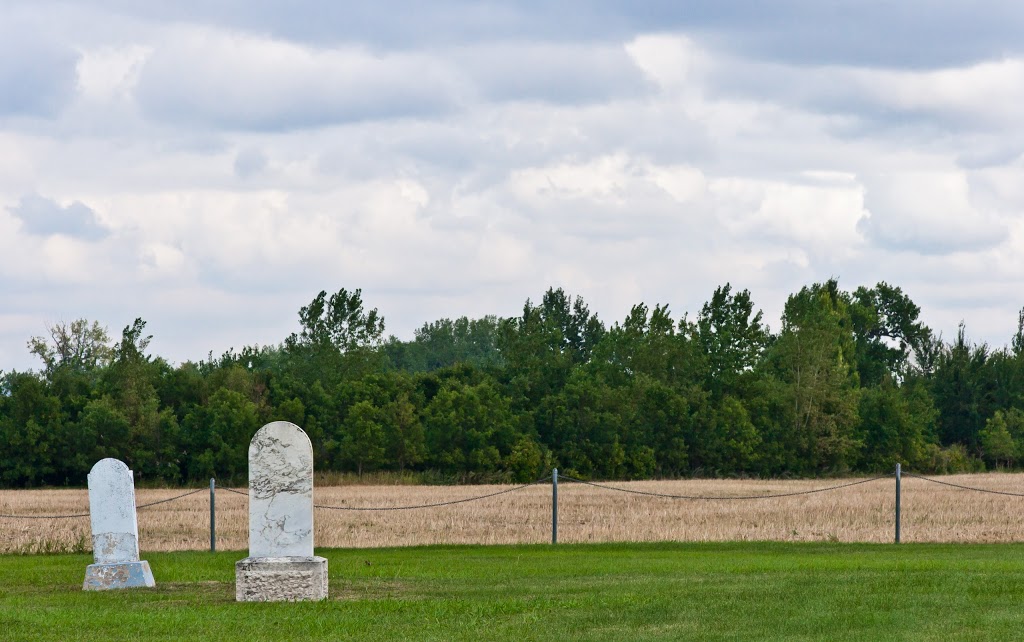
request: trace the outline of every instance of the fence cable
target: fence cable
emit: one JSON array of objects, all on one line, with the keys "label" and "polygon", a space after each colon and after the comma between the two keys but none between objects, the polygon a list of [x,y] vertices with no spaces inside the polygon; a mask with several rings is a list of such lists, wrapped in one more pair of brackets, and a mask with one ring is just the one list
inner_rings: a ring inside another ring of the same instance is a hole
[{"label": "fence cable", "polygon": [[803,491],[766,495],[736,496],[713,496],[679,495],[661,493],[616,487],[578,479],[573,477],[560,475],[559,479],[591,486],[603,489],[633,494],[673,499],[698,500],[750,500],[780,498],[813,494],[850,487],[892,477],[892,475],[886,475],[828,487]]},{"label": "fence cable", "polygon": [[[89,517],[91,513],[81,513],[79,514],[55,515],[26,515],[0,514],[0,518],[15,519],[63,519]],[[177,496],[136,506],[136,510],[147,508],[152,506],[177,500],[197,493],[207,489],[199,488],[182,494]]]},{"label": "fence cable", "polygon": [[550,480],[552,476],[547,476],[533,482],[488,494],[467,498],[436,503],[417,505],[390,507],[357,507],[333,506],[314,504],[314,508],[319,508],[331,510],[366,511],[388,511],[405,510],[438,507],[470,502],[484,499],[510,493],[543,483]]},{"label": "fence cable", "polygon": [[[549,481],[552,477],[546,476],[533,482],[491,493],[473,497],[428,504],[385,507],[357,507],[314,504],[314,508],[349,511],[389,511],[406,510],[439,507],[475,501],[497,496],[517,491]],[[248,496],[248,492],[237,491],[226,487],[219,487],[218,490],[225,490],[232,493]]]},{"label": "fence cable", "polygon": [[927,481],[933,483],[965,490],[993,494],[1021,497],[1024,497],[1024,493],[1016,493],[1005,491],[1001,491],[974,487],[947,482],[910,473],[902,472],[902,477],[910,477]]},{"label": "fence cable", "polygon": [[0,518],[19,519],[61,519],[74,518],[89,517],[91,513],[85,513],[81,514],[55,515],[24,515],[0,514]]},{"label": "fence cable", "polygon": [[[749,500],[782,498],[813,494],[846,488],[892,477],[890,474],[832,486],[802,491],[764,495],[722,496],[680,495],[624,488],[588,481],[565,475],[559,475],[560,481],[566,481],[618,492],[671,499],[696,500]],[[440,507],[481,500],[506,494],[525,489],[551,480],[553,476],[546,476],[533,482],[491,493],[467,498],[427,504],[400,506],[355,507],[314,504],[314,508],[349,511],[396,511]],[[1018,493],[980,488],[943,481],[903,471],[901,476],[919,479],[932,483],[970,491],[1009,496],[1024,497],[1024,493]],[[65,519],[89,517],[91,513],[79,513],[62,515],[30,515],[0,514],[0,519]],[[173,497],[136,506],[137,510],[178,500],[208,490],[205,488],[198,488]],[[241,491],[226,487],[218,487],[215,489],[248,497],[248,491]]]},{"label": "fence cable", "polygon": [[164,503],[171,502],[209,489],[205,488],[200,488],[179,495],[174,497],[156,501],[141,505],[137,505],[135,509],[142,509]]}]

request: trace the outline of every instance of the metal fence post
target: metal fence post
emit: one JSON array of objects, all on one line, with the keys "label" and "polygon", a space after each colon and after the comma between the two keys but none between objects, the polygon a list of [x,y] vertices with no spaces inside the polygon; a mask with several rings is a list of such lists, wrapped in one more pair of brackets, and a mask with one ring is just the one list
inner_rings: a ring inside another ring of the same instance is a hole
[{"label": "metal fence post", "polygon": [[895,543],[899,544],[901,540],[901,464],[897,462],[895,472],[895,488],[896,492],[895,503]]},{"label": "metal fence post", "polygon": [[210,478],[210,549],[211,553],[216,552],[216,537],[215,514],[215,478]]},{"label": "metal fence post", "polygon": [[552,474],[552,544],[557,544],[558,509],[558,471],[555,467]]}]

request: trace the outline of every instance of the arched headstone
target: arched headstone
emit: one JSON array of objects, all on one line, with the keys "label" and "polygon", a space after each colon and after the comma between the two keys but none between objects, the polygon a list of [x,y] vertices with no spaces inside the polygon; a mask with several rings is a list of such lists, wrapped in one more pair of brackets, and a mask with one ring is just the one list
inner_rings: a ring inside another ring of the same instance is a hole
[{"label": "arched headstone", "polygon": [[139,560],[138,532],[133,477],[132,472],[125,463],[113,458],[107,458],[95,463],[88,476],[89,498],[94,564],[88,566],[83,586],[84,590],[101,590],[138,587],[154,587],[155,582],[148,562]]},{"label": "arched headstone", "polygon": [[308,437],[297,425],[280,421],[264,425],[252,438],[249,448],[249,557],[236,563],[236,600],[241,601],[279,601],[318,600],[327,598],[327,559],[314,556],[313,537],[313,466],[312,447]]}]

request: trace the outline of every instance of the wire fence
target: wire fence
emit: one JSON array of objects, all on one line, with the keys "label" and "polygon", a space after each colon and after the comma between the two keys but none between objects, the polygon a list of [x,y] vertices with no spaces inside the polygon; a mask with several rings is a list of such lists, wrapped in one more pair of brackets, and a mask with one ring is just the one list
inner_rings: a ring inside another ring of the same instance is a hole
[{"label": "wire fence", "polygon": [[[597,482],[559,474],[557,470],[532,482],[468,497],[414,504],[390,505],[337,505],[314,503],[314,508],[319,510],[376,513],[437,509],[460,504],[479,502],[551,483],[551,542],[557,544],[559,519],[558,496],[559,483],[591,487],[601,492],[662,500],[678,500],[690,502],[723,502],[773,500],[829,493],[888,479],[895,479],[895,512],[893,516],[894,540],[899,544],[901,536],[901,478],[905,477],[966,492],[1011,497],[1024,497],[1024,493],[956,483],[902,471],[898,465],[894,473],[798,491],[752,494],[679,494],[624,487],[614,483]],[[175,502],[208,490],[210,494],[210,548],[215,551],[217,515],[215,511],[216,491],[249,498],[249,491],[217,486],[212,479],[210,487],[193,489],[174,496],[137,505],[139,511],[159,505]],[[0,514],[0,520],[66,520],[90,517],[90,512],[76,512],[65,514]]]},{"label": "wire fence", "polygon": [[[60,515],[22,515],[0,514],[0,519],[52,519],[56,520],[61,519],[79,518],[90,517],[91,513],[80,513]],[[157,505],[172,502],[205,491],[207,488],[198,488],[173,497],[142,504],[136,506],[136,510],[142,510]],[[225,491],[231,489],[221,489]],[[243,495],[248,493],[239,493]]]},{"label": "wire fence", "polygon": [[661,493],[631,489],[621,488],[604,484],[592,482],[567,476],[561,476],[559,480],[565,480],[610,491],[670,499],[695,500],[709,500],[713,501],[728,500],[747,500],[770,499],[807,495],[831,491],[850,487],[892,477],[892,475],[886,475],[812,490],[783,493],[759,495],[719,496],[685,495]]},{"label": "wire fence", "polygon": [[948,482],[905,472],[901,474],[906,477],[911,477],[935,484],[956,488],[969,491],[1016,497],[1024,497],[1024,493],[1017,493],[990,489],[986,489]]},{"label": "wire fence", "polygon": [[551,475],[527,484],[521,485],[495,492],[473,497],[434,503],[401,506],[371,507],[332,506],[326,505],[314,504],[314,508],[333,510],[358,511],[390,511],[409,510],[440,507],[472,502],[507,494],[528,488],[545,482],[551,479]]}]

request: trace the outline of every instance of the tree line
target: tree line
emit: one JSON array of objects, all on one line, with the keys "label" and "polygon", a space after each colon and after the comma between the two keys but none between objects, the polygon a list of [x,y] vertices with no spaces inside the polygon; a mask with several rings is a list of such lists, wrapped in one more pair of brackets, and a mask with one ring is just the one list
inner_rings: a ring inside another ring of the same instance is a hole
[{"label": "tree line", "polygon": [[244,482],[249,439],[266,421],[288,420],[304,428],[312,440],[319,471],[412,471],[454,481],[532,481],[555,467],[572,476],[607,479],[697,476],[810,476],[891,471],[895,463],[923,472],[954,472],[1013,466],[1024,457],[1024,309],[1009,345],[998,349],[969,341],[963,324],[948,342],[919,321],[920,308],[897,287],[882,283],[848,292],[831,280],[802,288],[787,299],[778,332],[770,330],[747,291],[721,285],[695,316],[674,317],[667,305],[635,305],[624,320],[606,324],[579,298],[552,287],[535,303],[527,299],[519,316],[445,319],[423,324],[408,341],[385,335],[384,317],[364,305],[361,290],[320,293],[298,312],[299,330],[275,346],[250,346],[176,366],[147,352],[151,338],[138,318],[114,342],[99,322],[83,320],[53,325],[46,336],[30,338],[27,348],[42,361],[40,370],[0,372],[0,484],[9,487],[83,484],[92,463],[103,457],[120,457],[143,479],[178,484],[213,478]]}]

